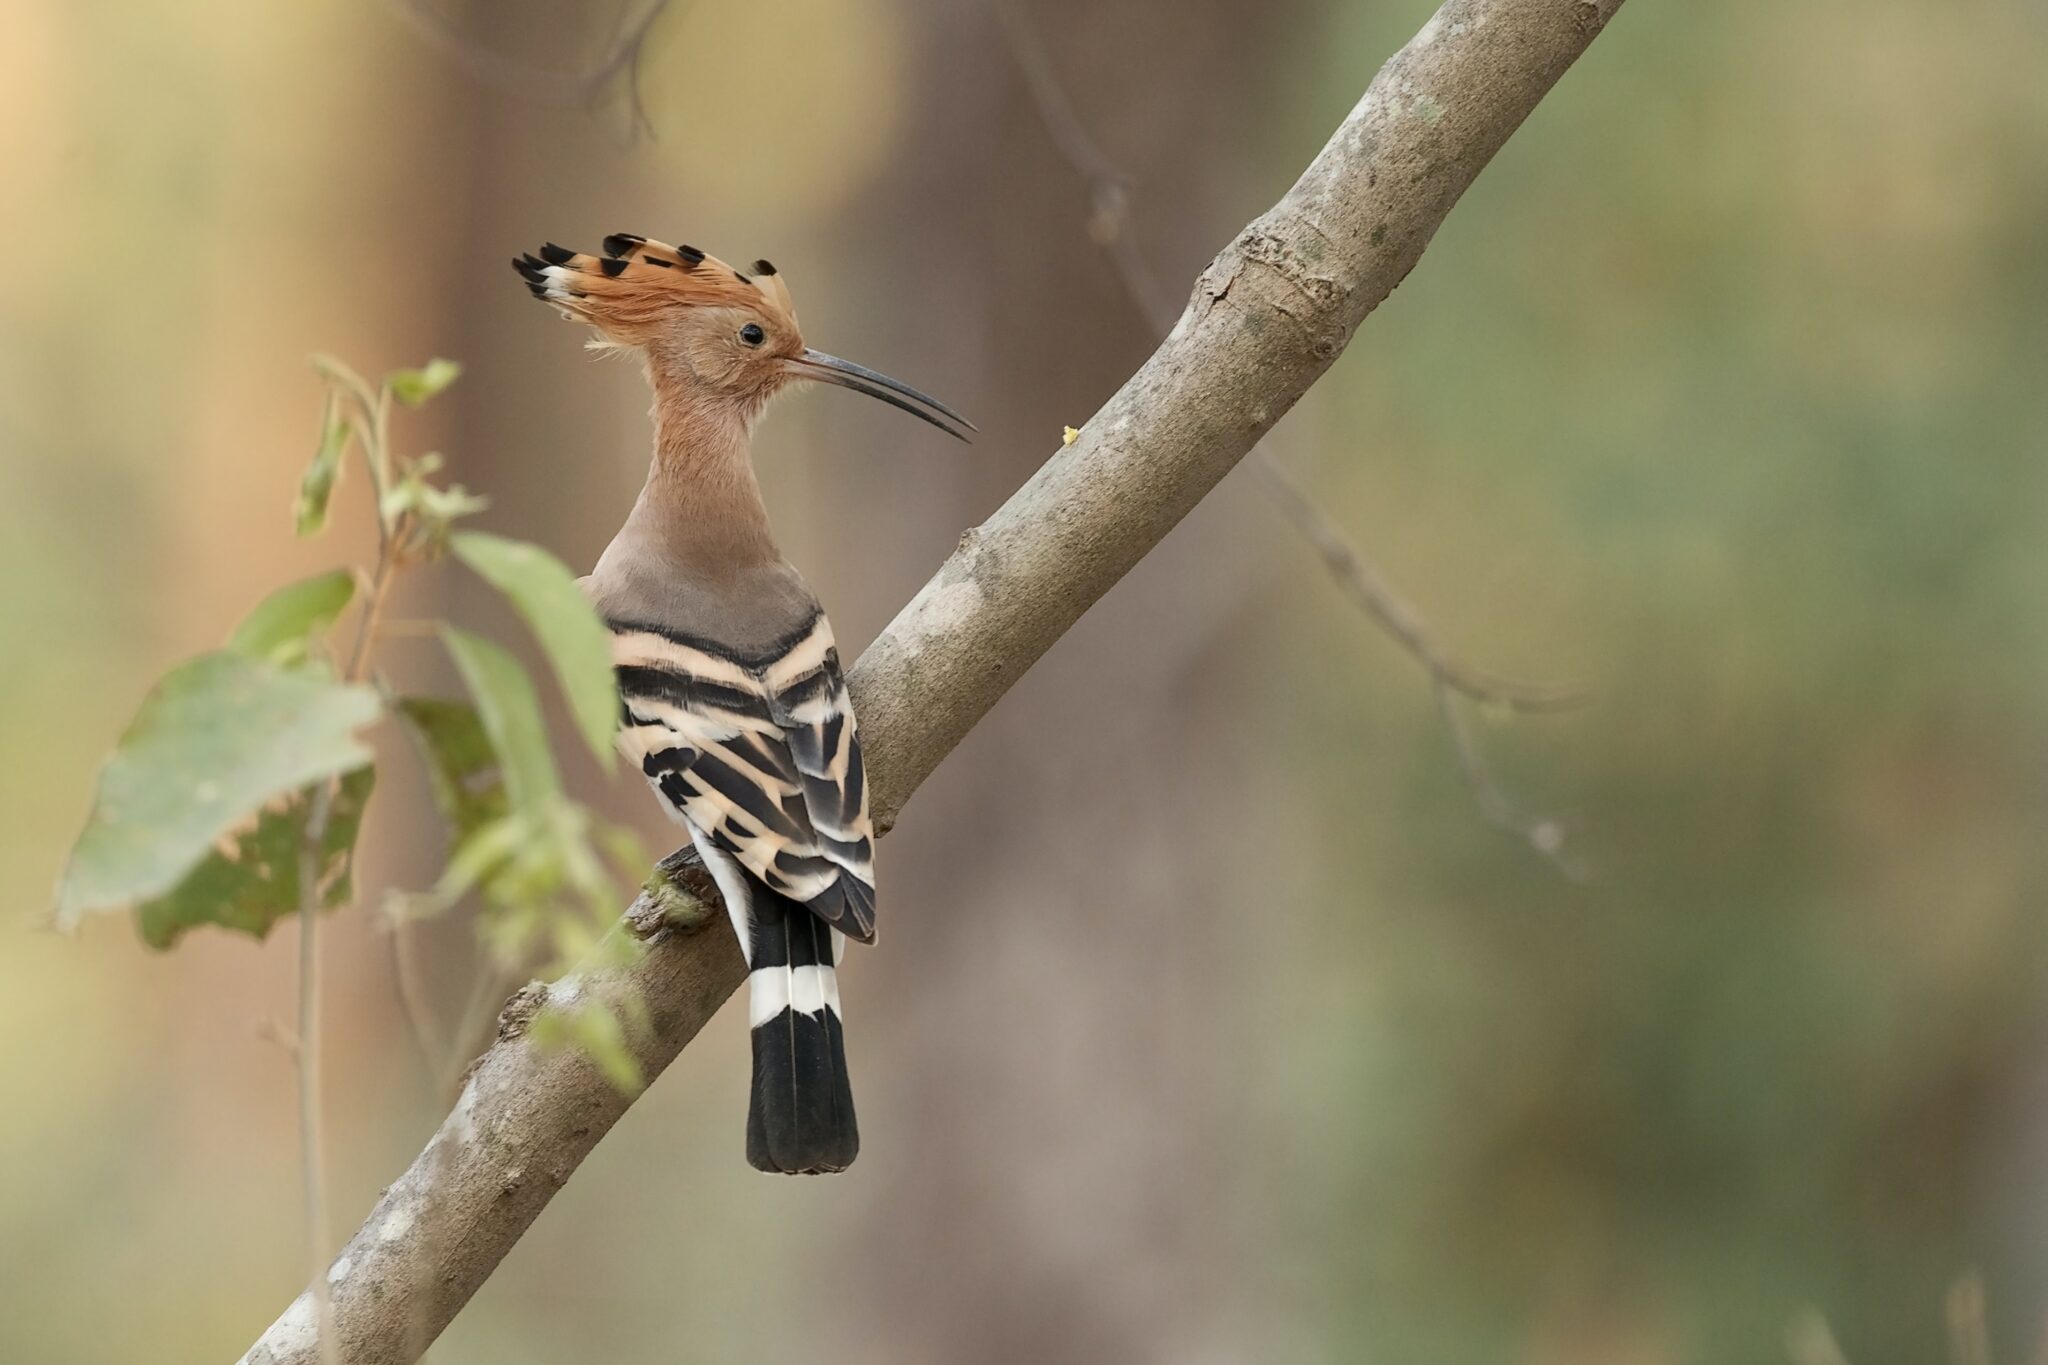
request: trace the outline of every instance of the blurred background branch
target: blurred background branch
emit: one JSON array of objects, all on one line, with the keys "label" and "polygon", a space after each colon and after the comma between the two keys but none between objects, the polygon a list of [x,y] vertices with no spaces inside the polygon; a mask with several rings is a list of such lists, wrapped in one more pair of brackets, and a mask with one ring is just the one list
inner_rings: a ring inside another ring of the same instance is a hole
[{"label": "blurred background branch", "polygon": [[[1620,0],[1449,0],[1417,39],[1393,56],[1293,188],[1205,269],[1183,318],[1134,376],[985,523],[963,536],[957,550],[862,656],[850,678],[868,755],[876,828],[887,831],[915,790],[1031,665],[1170,531],[1334,362],[1364,318],[1405,278],[1460,195],[1619,7]],[[617,1013],[642,1000],[650,1026],[631,1044],[643,1075],[658,1076],[744,977],[736,944],[717,928],[699,935],[659,930],[636,963],[594,969],[521,991],[440,1130],[402,1178],[389,1187],[328,1274],[343,1354],[354,1365],[396,1365],[416,1359],[493,1270],[631,1101],[582,1056],[534,1047],[524,1028],[540,1007],[594,1001]],[[305,1365],[320,1348],[313,1300],[302,1295],[244,1357],[245,1365]],[[714,925],[701,884],[677,891],[684,863],[670,859],[671,916]]]},{"label": "blurred background branch", "polygon": [[[1309,543],[1340,590],[1425,670],[1459,770],[1484,820],[1526,844],[1575,883],[1588,879],[1585,864],[1565,849],[1566,829],[1557,819],[1524,814],[1502,788],[1488,764],[1460,699],[1517,712],[1555,712],[1587,704],[1592,697],[1584,687],[1533,683],[1484,673],[1465,666],[1439,644],[1427,621],[1328,514],[1273,449],[1278,433],[1266,436],[1249,457],[1260,482],[1290,526]],[[991,0],[1007,44],[1055,147],[1088,186],[1091,204],[1087,235],[1107,255],[1134,307],[1157,335],[1164,335],[1175,318],[1173,303],[1134,231],[1134,181],[1103,150],[1080,119],[1054,67],[1025,0]]]},{"label": "blurred background branch", "polygon": [[561,70],[535,65],[505,54],[466,36],[432,0],[387,0],[414,33],[477,80],[521,98],[554,105],[593,110],[622,92],[628,112],[631,132],[635,135],[652,131],[640,96],[640,66],[648,35],[672,6],[673,0],[645,0],[636,11],[630,4],[616,13],[613,32],[599,57],[581,70]]}]

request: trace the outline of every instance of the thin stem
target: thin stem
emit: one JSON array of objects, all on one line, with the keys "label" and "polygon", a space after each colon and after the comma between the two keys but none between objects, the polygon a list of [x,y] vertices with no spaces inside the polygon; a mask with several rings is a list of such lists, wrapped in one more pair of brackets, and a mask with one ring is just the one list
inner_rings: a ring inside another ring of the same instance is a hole
[{"label": "thin stem", "polygon": [[297,1044],[293,1052],[298,1079],[302,1178],[310,1268],[309,1289],[315,1305],[317,1332],[324,1365],[340,1365],[339,1344],[335,1334],[332,1293],[327,1271],[332,1239],[326,1197],[320,1034],[321,996],[317,947],[319,855],[328,823],[333,787],[324,785],[314,796],[298,860],[299,961]]},{"label": "thin stem", "polygon": [[384,495],[390,481],[389,430],[392,395],[388,386],[380,391],[374,417],[374,446],[369,453],[376,500],[376,517],[380,535],[380,546],[389,544],[394,529],[386,515],[384,507]]},{"label": "thin stem", "polygon": [[388,928],[394,977],[401,1009],[424,1069],[429,1077],[438,1077],[448,1045],[439,1039],[437,1029],[432,1026],[432,1011],[427,1002],[424,986],[419,977],[407,915],[401,910],[388,916]]},{"label": "thin stem", "polygon": [[366,384],[352,369],[333,357],[325,354],[316,354],[311,359],[314,369],[328,382],[355,399],[366,419],[374,412],[375,400]]},{"label": "thin stem", "polygon": [[487,955],[472,985],[470,996],[464,1007],[444,1058],[438,1079],[442,1092],[453,1092],[476,1050],[475,1040],[490,1019],[492,1008],[503,1000],[507,992],[503,974]]},{"label": "thin stem", "polygon": [[335,399],[341,395],[353,400],[358,415],[349,421],[364,452],[366,469],[372,484],[374,513],[379,536],[379,560],[388,557],[395,532],[385,513],[384,502],[390,479],[388,435],[391,393],[387,386],[374,394],[354,370],[331,356],[322,354],[311,357],[314,368],[330,385],[330,416]]},{"label": "thin stem", "polygon": [[[319,1348],[324,1365],[341,1365],[328,1266],[331,1249],[331,1229],[327,1201],[322,1092],[321,981],[318,945],[324,844],[340,779],[322,783],[314,793],[298,851],[298,905],[299,929],[297,1039],[293,1053],[298,1081],[302,1180],[310,1266],[309,1289],[315,1308]],[[350,683],[362,680],[397,567],[393,539],[382,515],[383,441],[388,412],[388,392],[381,403],[374,430],[375,449],[365,449],[379,496],[379,552],[342,677]],[[343,859],[353,860],[352,848]]]},{"label": "thin stem", "polygon": [[[393,968],[402,1013],[430,1077],[438,1074],[445,1051],[433,1026],[414,960],[411,927],[405,915],[391,917],[389,932]],[[380,624],[395,567],[394,538],[387,534],[359,627],[350,666],[351,677],[360,677],[372,646],[390,630]]]},{"label": "thin stem", "polygon": [[371,579],[344,674],[346,681],[357,682],[362,679],[370,649],[378,634],[379,625],[396,571],[395,557],[387,550],[381,553]]},{"label": "thin stem", "polygon": [[637,74],[649,32],[668,8],[671,0],[654,0],[628,23],[622,22],[616,38],[603,57],[584,71],[570,72],[538,68],[493,51],[461,34],[450,20],[428,0],[390,0],[398,15],[426,42],[444,53],[481,81],[532,100],[566,106],[594,107],[623,81],[634,132],[651,132],[651,126],[640,103]]},{"label": "thin stem", "polygon": [[[444,1053],[418,978],[410,922],[400,914],[389,921],[389,941],[401,1012],[429,1077],[438,1075]],[[352,678],[360,676],[375,642],[393,631],[381,623],[391,578],[395,571],[395,538],[387,528],[381,538],[379,563],[367,595],[353,650],[349,671]],[[379,524],[382,529],[381,506]]]},{"label": "thin stem", "polygon": [[1553,865],[1569,881],[1583,886],[1593,880],[1586,866],[1566,848],[1566,829],[1558,819],[1524,814],[1502,791],[1482,757],[1465,711],[1460,708],[1450,684],[1440,676],[1432,678],[1432,692],[1442,717],[1461,776],[1486,822],[1526,843],[1530,849]]},{"label": "thin stem", "polygon": [[1575,685],[1547,685],[1522,682],[1472,670],[1444,652],[1420,612],[1367,563],[1326,512],[1321,509],[1284,464],[1260,448],[1255,468],[1285,515],[1322,558],[1330,574],[1351,600],[1421,664],[1436,682],[1475,701],[1527,712],[1562,711],[1591,703],[1589,689]]}]

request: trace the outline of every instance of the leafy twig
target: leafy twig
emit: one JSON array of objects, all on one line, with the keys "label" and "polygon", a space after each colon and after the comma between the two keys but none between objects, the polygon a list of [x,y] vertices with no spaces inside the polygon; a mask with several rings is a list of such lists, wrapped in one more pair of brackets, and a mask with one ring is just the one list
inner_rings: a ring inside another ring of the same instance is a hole
[{"label": "leafy twig", "polygon": [[326,830],[334,787],[329,783],[316,792],[299,853],[299,924],[297,1036],[292,1052],[298,1084],[302,1181],[308,1245],[309,1282],[324,1365],[340,1365],[331,1291],[326,1272],[332,1248],[325,1184],[324,1133],[321,1092],[320,979],[317,945],[320,849]]},{"label": "leafy twig", "polygon": [[[298,850],[298,991],[296,1035],[291,1050],[298,1082],[302,1178],[309,1250],[310,1284],[323,1365],[341,1365],[327,1267],[331,1249],[331,1227],[327,1203],[322,1086],[321,985],[317,932],[326,889],[321,877],[322,854],[341,777],[320,783],[311,799]],[[388,496],[393,474],[389,435],[394,383],[389,379],[374,392],[348,366],[324,356],[315,358],[315,367],[330,386],[330,419],[337,401],[354,405],[356,412],[347,419],[371,481],[378,541],[375,565],[367,580],[353,640],[340,673],[345,683],[363,682],[396,575],[409,560],[408,511],[393,506]],[[393,924],[393,946],[403,1011],[417,1043],[427,1050],[428,1031],[421,1003],[410,986],[403,924]],[[352,873],[355,846],[352,841],[342,852],[337,876],[345,882]]]},{"label": "leafy twig", "polygon": [[413,945],[408,917],[400,912],[384,916],[383,926],[389,940],[397,998],[422,1067],[429,1077],[439,1076],[448,1047],[438,1036],[438,1031],[431,1022],[432,1014],[412,949]]},{"label": "leafy twig", "polygon": [[[333,1327],[332,1295],[325,1272],[332,1249],[327,1199],[322,1104],[321,983],[317,932],[323,894],[320,862],[339,778],[322,783],[314,795],[300,842],[298,900],[299,924],[297,1038],[292,1052],[298,1081],[301,1155],[310,1267],[309,1288],[313,1298],[324,1365],[340,1365],[338,1340]],[[397,545],[380,503],[389,465],[383,459],[390,396],[386,389],[373,411],[375,445],[365,444],[365,452],[379,496],[379,552],[342,678],[351,684],[362,680],[397,566]],[[354,856],[353,843],[343,854],[341,876],[348,877]],[[417,1032],[421,1021],[407,1013]]]}]

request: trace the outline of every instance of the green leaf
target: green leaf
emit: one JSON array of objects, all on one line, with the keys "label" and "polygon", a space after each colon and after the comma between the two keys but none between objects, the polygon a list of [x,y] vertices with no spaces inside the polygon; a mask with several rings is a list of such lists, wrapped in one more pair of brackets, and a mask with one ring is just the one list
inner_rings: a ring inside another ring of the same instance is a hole
[{"label": "green leaf", "polygon": [[441,637],[475,701],[483,729],[497,755],[512,809],[531,812],[551,804],[560,794],[560,782],[548,744],[537,692],[525,670],[510,653],[492,642],[452,626],[442,626]]},{"label": "green leaf", "polygon": [[152,691],[101,773],[93,806],[59,886],[55,917],[58,927],[73,928],[84,914],[122,909],[168,893],[215,848],[216,842],[270,802],[314,782],[366,766],[373,756],[353,733],[379,718],[381,703],[373,688],[335,683],[309,670],[285,670],[233,650],[217,650],[175,668]]},{"label": "green leaf", "polygon": [[442,467],[443,459],[438,453],[429,452],[415,458],[399,460],[397,477],[392,480],[383,497],[380,512],[386,525],[403,525],[404,549],[409,556],[424,558],[437,557],[446,547],[452,522],[473,515],[488,506],[488,499],[475,495],[457,483],[439,487],[428,479]]},{"label": "green leaf", "polygon": [[343,458],[353,427],[339,412],[334,401],[330,398],[323,421],[322,436],[318,450],[303,475],[294,513],[297,534],[302,537],[318,533],[325,525],[329,501],[339,478]]},{"label": "green leaf", "polygon": [[501,764],[476,708],[452,698],[406,697],[397,706],[421,746],[438,808],[449,826],[451,856],[459,851],[482,829],[507,815],[508,803]]},{"label": "green leaf", "polygon": [[460,532],[451,537],[451,547],[463,562],[506,595],[523,615],[549,657],[585,741],[607,771],[612,770],[619,701],[613,670],[609,631],[568,569],[556,558],[532,544],[478,532]]},{"label": "green leaf", "polygon": [[458,519],[476,514],[490,507],[489,499],[482,495],[474,494],[461,484],[436,485],[424,483],[417,497],[415,510],[422,519],[438,527],[444,540],[448,525]]},{"label": "green leaf", "polygon": [[[301,849],[318,783],[270,802],[220,839],[211,853],[170,892],[138,906],[138,928],[150,947],[166,950],[188,929],[207,922],[263,939],[278,919],[299,910]],[[345,903],[352,897],[352,852],[375,777],[374,767],[364,766],[345,775],[335,789],[320,844],[317,905],[328,909]]]},{"label": "green leaf", "polygon": [[292,583],[270,593],[247,615],[228,640],[230,648],[281,665],[296,664],[306,658],[312,639],[327,630],[348,606],[355,592],[355,578],[349,571],[339,569]]},{"label": "green leaf", "polygon": [[422,368],[393,371],[385,380],[394,397],[409,407],[418,408],[443,391],[460,376],[462,368],[458,362],[436,356]]}]

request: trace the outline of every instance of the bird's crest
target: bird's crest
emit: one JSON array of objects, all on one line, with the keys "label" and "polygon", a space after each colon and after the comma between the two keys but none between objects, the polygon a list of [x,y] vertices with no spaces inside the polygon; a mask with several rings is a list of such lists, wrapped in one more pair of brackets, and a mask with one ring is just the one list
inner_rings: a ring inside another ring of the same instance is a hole
[{"label": "bird's crest", "polygon": [[797,321],[787,286],[768,260],[755,261],[751,276],[689,245],[675,246],[632,234],[614,234],[603,239],[603,256],[578,253],[548,242],[537,253],[514,258],[513,264],[535,296],[555,306],[566,317],[589,324],[615,343],[630,346],[646,345],[676,308],[688,307],[743,307],[780,314],[794,334]]}]

